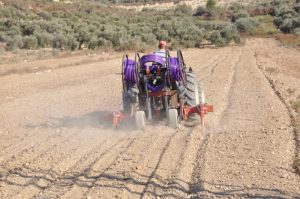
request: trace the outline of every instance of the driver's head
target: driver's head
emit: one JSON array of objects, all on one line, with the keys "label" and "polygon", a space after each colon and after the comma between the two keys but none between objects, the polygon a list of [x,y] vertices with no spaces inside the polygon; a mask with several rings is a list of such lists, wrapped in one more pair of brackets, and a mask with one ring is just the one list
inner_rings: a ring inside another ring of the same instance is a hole
[{"label": "driver's head", "polygon": [[159,49],[165,49],[167,44],[167,42],[162,40],[160,41],[159,42],[159,47],[158,45]]}]

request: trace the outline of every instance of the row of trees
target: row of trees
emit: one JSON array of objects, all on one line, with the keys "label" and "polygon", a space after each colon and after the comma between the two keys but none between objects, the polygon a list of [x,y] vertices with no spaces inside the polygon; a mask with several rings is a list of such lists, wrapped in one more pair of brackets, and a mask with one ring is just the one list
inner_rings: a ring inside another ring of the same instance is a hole
[{"label": "row of trees", "polygon": [[180,46],[187,47],[196,47],[200,46],[204,39],[219,45],[224,45],[230,42],[240,42],[239,33],[236,25],[229,22],[216,22],[204,21],[190,15],[186,14],[183,8],[179,7],[170,12],[160,13],[156,11],[150,11],[156,14],[144,11],[136,15],[130,11],[123,13],[105,14],[98,10],[90,11],[88,15],[84,12],[67,12],[55,11],[51,12],[41,11],[37,12],[20,10],[14,7],[5,6],[0,8],[0,42],[6,43],[7,50],[22,49],[52,48],[67,49],[74,50],[83,48],[96,49],[108,49],[112,48],[118,50],[142,50],[148,46],[156,45],[157,41],[162,39],[170,41],[174,47]]},{"label": "row of trees", "polygon": [[208,0],[206,6],[199,7],[196,11],[195,15],[200,16],[205,19],[206,18],[211,19],[222,18],[230,16],[232,21],[236,24],[237,27],[240,32],[253,32],[255,28],[259,25],[260,21],[252,16],[263,15],[270,15],[274,17],[274,23],[278,29],[285,33],[291,33],[295,34],[300,35],[300,0],[296,0],[292,1],[288,0],[268,0],[262,1],[254,5],[250,5],[246,7],[242,4],[234,3],[227,9],[221,8],[216,6],[215,0]]},{"label": "row of trees", "polygon": [[[66,5],[54,4],[46,4],[45,8],[33,10],[25,10],[13,5],[8,5],[0,7],[0,42],[5,43],[7,50],[22,49],[53,48],[74,50],[83,48],[96,49],[137,50],[142,50],[157,43],[157,41],[162,39],[171,42],[173,47],[198,47],[203,43],[207,41],[220,46],[225,45],[231,42],[240,43],[240,33],[243,32],[251,34],[260,23],[258,19],[252,16],[248,9],[239,4],[234,4],[227,9],[220,12],[220,8],[216,6],[215,0],[208,0],[205,7],[199,7],[195,12],[188,6],[184,5],[180,5],[173,9],[164,11],[160,11],[145,9],[138,13],[131,10],[127,11],[105,6],[96,6],[88,5],[83,8],[82,4],[74,4],[66,9]],[[261,4],[262,10],[266,10],[270,7],[274,8],[272,13],[276,16],[274,22],[282,31],[290,33],[298,33],[300,20],[299,18],[300,4],[299,0],[292,6],[284,0],[275,0],[270,3]],[[201,16],[217,13],[221,16],[227,16],[218,21],[210,20],[205,20]]]}]

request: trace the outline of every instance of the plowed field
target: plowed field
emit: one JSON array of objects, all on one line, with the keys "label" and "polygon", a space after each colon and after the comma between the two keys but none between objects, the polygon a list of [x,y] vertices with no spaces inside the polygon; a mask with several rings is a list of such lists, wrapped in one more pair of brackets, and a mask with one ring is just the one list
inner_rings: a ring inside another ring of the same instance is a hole
[{"label": "plowed field", "polygon": [[[244,46],[228,47],[217,49],[194,49],[182,50],[187,64],[193,68],[195,73],[204,83],[207,102],[214,105],[215,111],[206,117],[205,129],[182,127],[175,130],[166,126],[164,121],[153,125],[148,125],[145,131],[136,131],[131,125],[112,131],[110,122],[105,115],[117,108],[121,100],[120,57],[108,60],[62,66],[61,60],[49,60],[45,70],[39,67],[39,61],[33,62],[31,67],[39,68],[39,71],[29,70],[21,73],[15,72],[0,77],[0,198],[129,198],[256,198],[300,198],[300,180],[292,166],[293,162],[299,155],[299,143],[297,136],[297,129],[293,122],[296,116],[289,103],[288,89],[293,89],[293,95],[300,94],[300,51],[279,46],[275,41],[266,39],[249,39]],[[17,64],[1,66],[17,68]]]}]

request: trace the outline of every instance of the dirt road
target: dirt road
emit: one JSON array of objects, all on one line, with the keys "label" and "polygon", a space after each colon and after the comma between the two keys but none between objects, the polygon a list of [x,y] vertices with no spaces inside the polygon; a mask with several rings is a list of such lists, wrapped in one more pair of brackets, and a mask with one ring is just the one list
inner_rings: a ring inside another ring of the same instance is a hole
[{"label": "dirt road", "polygon": [[[215,113],[208,115],[205,129],[181,127],[176,130],[168,128],[164,122],[147,127],[146,132],[136,131],[129,125],[117,131],[112,130],[110,122],[106,118],[107,113],[118,106],[121,98],[120,59],[116,59],[64,67],[48,66],[46,71],[12,74],[0,77],[0,198],[147,198],[275,198],[300,198],[300,180],[292,166],[294,160],[298,157],[299,144],[296,127],[291,123],[296,114],[289,108],[288,99],[283,92],[292,87],[294,95],[300,93],[300,77],[296,71],[300,70],[300,55],[299,51],[278,46],[273,40],[261,39],[253,39],[247,41],[245,46],[216,49],[190,49],[183,52],[188,65],[193,67],[198,77],[204,81],[207,101],[215,105]],[[278,69],[277,76],[270,76],[270,67]],[[32,62],[33,68],[38,63]],[[273,77],[279,79],[271,81]]]}]

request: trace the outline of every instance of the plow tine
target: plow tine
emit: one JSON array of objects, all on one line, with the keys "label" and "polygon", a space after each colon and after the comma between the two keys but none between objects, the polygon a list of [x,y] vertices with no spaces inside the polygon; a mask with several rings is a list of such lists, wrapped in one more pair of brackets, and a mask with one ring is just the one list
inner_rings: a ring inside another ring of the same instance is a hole
[{"label": "plow tine", "polygon": [[204,118],[205,117],[201,116],[200,117],[201,122],[200,120],[201,124],[201,128],[205,127],[204,126]]}]

